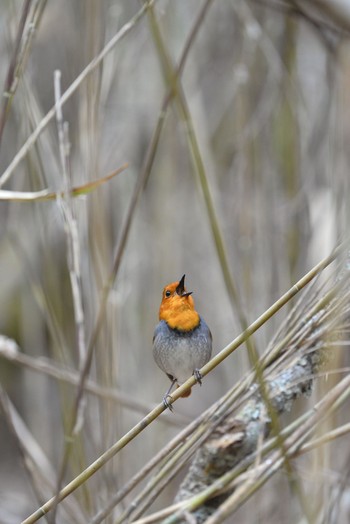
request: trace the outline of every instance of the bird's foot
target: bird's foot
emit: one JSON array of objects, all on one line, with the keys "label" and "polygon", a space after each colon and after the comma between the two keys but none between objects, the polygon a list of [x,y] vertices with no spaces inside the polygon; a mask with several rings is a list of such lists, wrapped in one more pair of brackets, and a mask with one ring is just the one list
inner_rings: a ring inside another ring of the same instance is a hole
[{"label": "bird's foot", "polygon": [[173,400],[170,394],[167,393],[163,398],[163,406],[164,404],[165,408],[168,408],[172,413],[174,409],[173,408],[172,403],[169,403],[168,398],[171,399],[172,402]]},{"label": "bird's foot", "polygon": [[197,382],[201,387],[202,383],[202,378],[203,378],[201,373],[200,373],[199,369],[196,368],[193,372],[193,376],[194,376]]}]

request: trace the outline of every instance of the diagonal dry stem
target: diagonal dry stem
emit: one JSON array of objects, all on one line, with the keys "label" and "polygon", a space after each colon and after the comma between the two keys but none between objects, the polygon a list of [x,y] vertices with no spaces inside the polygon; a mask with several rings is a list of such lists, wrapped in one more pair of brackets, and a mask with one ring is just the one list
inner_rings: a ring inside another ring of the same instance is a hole
[{"label": "diagonal dry stem", "polygon": [[[51,510],[54,504],[63,500],[72,493],[108,462],[113,457],[130,442],[137,436],[165,410],[165,406],[162,402],[137,424],[87,468],[68,484],[58,493],[57,498],[53,497],[26,519],[23,522],[23,524],[31,524],[35,522]],[[224,360],[234,351],[252,334],[258,329],[278,311],[326,267],[334,261],[344,248],[344,244],[340,244],[333,252],[333,253],[324,259],[305,275],[264,313],[249,326],[246,331],[242,333],[237,337],[227,346],[200,370],[204,377],[206,375]],[[195,385],[196,381],[194,377],[191,377],[174,392],[169,402],[174,403],[186,390]]]}]

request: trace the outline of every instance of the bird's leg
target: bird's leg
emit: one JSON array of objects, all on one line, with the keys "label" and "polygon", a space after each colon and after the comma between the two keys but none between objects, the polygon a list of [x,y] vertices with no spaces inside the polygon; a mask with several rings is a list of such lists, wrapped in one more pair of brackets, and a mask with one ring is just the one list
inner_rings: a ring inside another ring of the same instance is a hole
[{"label": "bird's leg", "polygon": [[172,389],[176,382],[176,379],[175,379],[169,375],[168,376],[172,382],[169,388],[163,397],[163,403],[166,408],[169,408],[170,411],[173,411],[172,403],[171,405],[167,400],[169,396],[171,399],[171,397],[170,393]]},{"label": "bird's leg", "polygon": [[194,376],[197,382],[201,387],[202,383],[202,378],[203,378],[201,373],[200,372],[198,368],[195,368],[193,372],[193,376]]}]

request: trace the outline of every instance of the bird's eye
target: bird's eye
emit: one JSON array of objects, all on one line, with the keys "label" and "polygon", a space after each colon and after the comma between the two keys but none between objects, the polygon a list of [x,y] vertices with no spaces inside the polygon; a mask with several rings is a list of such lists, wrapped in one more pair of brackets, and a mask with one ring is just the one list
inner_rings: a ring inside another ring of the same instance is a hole
[{"label": "bird's eye", "polygon": [[170,297],[171,293],[168,289],[165,293],[166,298],[167,297]]}]

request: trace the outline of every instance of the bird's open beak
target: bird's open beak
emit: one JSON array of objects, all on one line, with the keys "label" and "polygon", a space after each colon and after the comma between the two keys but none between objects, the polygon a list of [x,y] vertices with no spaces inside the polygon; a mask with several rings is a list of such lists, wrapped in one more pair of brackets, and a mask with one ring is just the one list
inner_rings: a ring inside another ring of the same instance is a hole
[{"label": "bird's open beak", "polygon": [[180,296],[184,296],[183,297],[191,295],[194,292],[186,292],[185,289],[184,283],[185,279],[185,275],[183,275],[183,276],[179,282],[179,283],[176,289],[176,293]]}]

